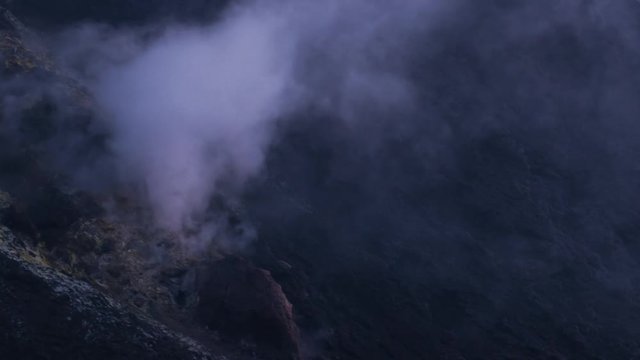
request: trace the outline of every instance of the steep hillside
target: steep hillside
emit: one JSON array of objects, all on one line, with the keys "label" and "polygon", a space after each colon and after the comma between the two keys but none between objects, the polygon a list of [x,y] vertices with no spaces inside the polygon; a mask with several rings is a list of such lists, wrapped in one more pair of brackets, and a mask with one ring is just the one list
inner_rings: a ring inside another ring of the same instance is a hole
[{"label": "steep hillside", "polygon": [[[290,2],[266,1],[215,28],[215,17],[228,3],[223,1],[3,1],[36,32],[0,7],[1,116],[0,121],[0,353],[11,359],[69,358],[216,359],[631,359],[640,357],[640,193],[640,127],[637,123],[640,107],[640,5],[637,1],[507,0],[441,2],[437,10],[417,2],[304,2],[300,9]],[[105,45],[72,41],[64,48],[100,49],[113,64],[84,77],[58,63],[38,34],[88,21],[110,22],[117,41]],[[167,203],[182,210],[195,202],[197,212],[168,211],[170,227],[154,219]],[[169,29],[168,34],[139,34],[127,26],[143,24]],[[258,111],[275,118],[249,126]],[[159,199],[150,195],[154,179],[162,185]],[[177,21],[206,26],[170,28]],[[108,87],[94,85],[107,77]]]}]

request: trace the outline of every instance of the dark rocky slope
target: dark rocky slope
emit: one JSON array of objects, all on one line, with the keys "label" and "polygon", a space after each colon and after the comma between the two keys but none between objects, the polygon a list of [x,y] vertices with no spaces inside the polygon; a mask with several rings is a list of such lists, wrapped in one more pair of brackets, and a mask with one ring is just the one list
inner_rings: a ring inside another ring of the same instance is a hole
[{"label": "dark rocky slope", "polygon": [[43,197],[17,198],[0,191],[0,225],[0,240],[0,327],[2,334],[0,349],[12,359],[66,358],[87,359],[218,359],[297,359],[299,354],[297,325],[293,322],[292,308],[282,290],[267,271],[255,267],[241,258],[220,259],[222,255],[194,256],[182,252],[170,235],[108,220],[80,193],[66,194],[55,188],[44,188]]},{"label": "dark rocky slope", "polygon": [[[259,239],[244,260],[215,253],[194,260],[172,245],[171,236],[105,218],[94,197],[64,188],[63,178],[42,168],[43,152],[48,126],[24,126],[23,138],[0,141],[2,184],[16,199],[0,196],[0,220],[21,240],[0,255],[8,270],[0,282],[12,288],[9,307],[23,310],[36,303],[11,299],[32,299],[30,291],[39,291],[52,311],[35,320],[29,339],[46,338],[38,321],[52,316],[81,313],[70,300],[58,301],[51,280],[88,290],[77,297],[95,303],[86,317],[106,316],[113,320],[100,328],[106,338],[120,339],[119,327],[136,335],[142,328],[153,337],[147,342],[128,337],[131,351],[165,351],[188,358],[202,353],[184,348],[184,340],[145,318],[151,317],[197,340],[212,353],[233,357],[296,358],[300,349],[307,358],[334,359],[634,359],[640,357],[640,272],[638,166],[640,68],[638,42],[640,11],[636,2],[560,1],[497,0],[465,3],[453,23],[438,28],[437,36],[418,41],[409,60],[408,77],[415,82],[419,109],[402,120],[364,111],[365,122],[347,125],[332,115],[310,109],[283,123],[277,140],[270,149],[265,176],[254,180],[244,198],[248,216],[258,228]],[[25,46],[8,46],[23,58],[8,73],[48,74]],[[93,17],[90,7],[108,7],[109,2],[98,2],[70,17],[53,14],[49,24]],[[14,351],[20,329],[14,322],[3,346]],[[101,349],[101,339],[73,337],[70,342]],[[45,105],[26,119],[47,119],[53,112]],[[99,17],[118,18],[124,1]],[[150,247],[167,262],[147,257]],[[34,356],[44,351],[36,344],[28,348]],[[76,335],[61,322],[57,331]],[[82,126],[68,126],[62,131],[82,131]],[[25,5],[21,11],[43,14]],[[34,281],[34,287],[22,287],[24,281]]]},{"label": "dark rocky slope", "polygon": [[[326,114],[309,111],[290,123],[271,150],[267,173],[245,200],[261,235],[259,263],[272,271],[298,312],[300,328],[332,359],[632,359],[640,357],[639,244],[638,212],[639,104],[634,98],[640,90],[639,6],[636,2],[560,1],[471,1],[456,14],[456,21],[439,29],[437,37],[415,42],[409,73],[417,88],[419,109],[403,119],[364,111],[362,121],[346,125]],[[284,260],[293,267],[283,272],[277,260]]]},{"label": "dark rocky slope", "polygon": [[4,359],[207,359],[226,359],[222,356],[213,356],[192,340],[174,333],[158,323],[136,312],[131,311],[113,301],[88,284],[64,274],[47,265],[45,259],[39,256],[36,251],[23,244],[6,228],[1,227],[0,234],[0,347]]}]

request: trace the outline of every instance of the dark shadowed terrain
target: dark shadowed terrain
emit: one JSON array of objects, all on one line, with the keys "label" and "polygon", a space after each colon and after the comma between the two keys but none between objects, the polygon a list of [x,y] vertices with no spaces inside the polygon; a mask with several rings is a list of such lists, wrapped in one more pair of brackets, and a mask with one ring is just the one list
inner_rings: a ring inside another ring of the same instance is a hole
[{"label": "dark shadowed terrain", "polygon": [[[350,76],[339,49],[340,35],[298,45],[305,55],[296,58],[293,76],[301,87],[313,89],[311,99],[279,115],[264,151],[264,165],[238,188],[217,177],[223,190],[206,199],[206,219],[184,231],[199,234],[209,219],[215,219],[217,237],[225,238],[194,251],[180,241],[180,234],[153,226],[141,195],[109,174],[121,153],[112,153],[113,137],[88,87],[60,65],[38,40],[46,30],[97,21],[123,27],[153,25],[161,21],[198,23],[215,21],[226,1],[27,1],[4,1],[15,17],[3,9],[0,30],[2,116],[0,120],[0,353],[11,359],[640,359],[640,62],[640,3],[630,0],[507,0],[459,1],[446,19],[396,38],[383,31],[354,52],[367,59],[367,70],[398,75],[411,86],[411,100],[399,107],[386,102],[397,94],[376,81],[363,97],[342,97],[337,83]],[[233,240],[248,237],[252,240],[234,247]],[[349,112],[335,110],[352,99]],[[88,169],[78,182],[77,169]]]},{"label": "dark shadowed terrain", "polygon": [[108,0],[91,2],[75,0],[56,0],[43,2],[38,0],[4,0],[0,3],[12,10],[18,16],[35,25],[46,28],[67,26],[71,23],[90,21],[96,21],[114,24],[141,24],[160,18],[164,19],[188,21],[198,21],[211,20],[230,0],[191,0],[184,2],[178,2],[167,0],[145,0],[141,1],[125,0]]}]

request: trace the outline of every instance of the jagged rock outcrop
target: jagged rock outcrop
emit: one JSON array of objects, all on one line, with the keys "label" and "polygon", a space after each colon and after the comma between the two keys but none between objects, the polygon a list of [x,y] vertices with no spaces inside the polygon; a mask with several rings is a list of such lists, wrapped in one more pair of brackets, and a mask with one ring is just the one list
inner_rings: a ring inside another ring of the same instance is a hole
[{"label": "jagged rock outcrop", "polygon": [[35,51],[24,43],[35,35],[15,17],[10,11],[5,8],[0,6],[0,58],[3,64],[4,72],[12,73],[21,72],[31,72],[37,70],[48,72],[53,71],[53,64],[43,51]]},{"label": "jagged rock outcrop", "polygon": [[6,228],[0,226],[0,347],[3,359],[207,359],[225,359],[213,356],[194,342],[173,332],[140,314],[131,311],[119,305],[86,283],[76,280],[49,267],[36,251],[26,247]]}]

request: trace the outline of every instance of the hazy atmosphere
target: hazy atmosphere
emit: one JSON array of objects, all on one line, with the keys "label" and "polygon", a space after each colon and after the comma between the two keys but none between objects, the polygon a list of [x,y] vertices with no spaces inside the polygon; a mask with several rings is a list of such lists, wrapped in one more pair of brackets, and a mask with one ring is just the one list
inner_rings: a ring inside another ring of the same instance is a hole
[{"label": "hazy atmosphere", "polygon": [[13,359],[630,359],[640,357],[640,171],[640,3],[634,0],[361,0],[145,1],[0,0],[0,333],[0,351]]}]

